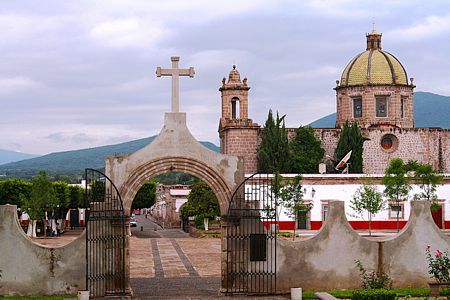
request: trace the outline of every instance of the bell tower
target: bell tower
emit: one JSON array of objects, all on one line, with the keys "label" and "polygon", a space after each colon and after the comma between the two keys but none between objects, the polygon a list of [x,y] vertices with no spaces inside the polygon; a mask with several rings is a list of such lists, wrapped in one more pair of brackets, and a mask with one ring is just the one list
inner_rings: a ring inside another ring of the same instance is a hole
[{"label": "bell tower", "polygon": [[221,153],[244,157],[246,173],[254,173],[257,169],[257,148],[259,144],[259,136],[260,126],[252,121],[248,116],[248,92],[250,88],[247,84],[247,77],[241,81],[240,74],[237,70],[234,64],[232,69],[229,73],[228,82],[224,76],[222,82],[222,86],[218,89],[221,93],[221,116],[219,126],[219,134],[221,146]]}]

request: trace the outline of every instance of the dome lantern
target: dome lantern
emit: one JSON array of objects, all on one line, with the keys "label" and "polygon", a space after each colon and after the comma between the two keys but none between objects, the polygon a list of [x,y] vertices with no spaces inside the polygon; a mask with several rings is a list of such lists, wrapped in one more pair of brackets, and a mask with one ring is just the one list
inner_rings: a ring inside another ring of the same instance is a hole
[{"label": "dome lantern", "polygon": [[375,50],[379,49],[380,50],[382,49],[381,44],[381,40],[382,34],[379,33],[374,30],[372,30],[372,32],[366,34],[367,42],[367,46],[366,50]]}]

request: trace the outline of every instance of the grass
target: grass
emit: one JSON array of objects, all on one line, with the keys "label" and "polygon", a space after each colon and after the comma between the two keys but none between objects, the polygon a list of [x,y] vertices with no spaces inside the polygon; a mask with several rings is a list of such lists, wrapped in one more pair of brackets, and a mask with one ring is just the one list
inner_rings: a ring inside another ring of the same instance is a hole
[{"label": "grass", "polygon": [[[429,288],[402,288],[398,289],[390,289],[397,294],[397,297],[407,298],[414,297],[428,297],[430,292]],[[334,290],[326,292],[337,298],[344,299],[350,299],[354,291],[355,290]],[[316,299],[314,292],[308,291],[303,292],[303,299]]]},{"label": "grass", "polygon": [[[428,298],[430,291],[428,288],[402,288],[398,289],[392,289],[390,290],[396,293],[398,298],[405,298],[407,299],[412,297],[416,298],[415,300],[425,299]],[[57,296],[0,296],[2,298],[10,300],[21,300],[25,299],[42,300],[56,300],[73,299],[77,299],[76,297],[68,295],[61,295]],[[355,290],[331,290],[333,291],[326,291],[333,296],[340,299],[350,299],[352,295]],[[302,297],[304,299],[316,299],[314,292],[310,291],[304,291]]]},{"label": "grass", "polygon": [[17,299],[18,300],[30,299],[37,300],[56,300],[73,299],[77,299],[77,297],[69,295],[60,295],[56,296],[0,296],[0,298],[4,299],[13,300]]}]

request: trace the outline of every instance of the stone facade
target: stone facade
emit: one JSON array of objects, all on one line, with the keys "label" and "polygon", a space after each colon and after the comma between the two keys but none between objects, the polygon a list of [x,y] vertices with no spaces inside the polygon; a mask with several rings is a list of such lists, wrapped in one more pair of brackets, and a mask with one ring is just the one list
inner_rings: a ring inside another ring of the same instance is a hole
[{"label": "stone facade", "polygon": [[[359,126],[363,128],[384,126],[388,125],[403,128],[414,128],[414,98],[412,86],[403,86],[381,85],[379,86],[363,86],[341,87],[336,87],[336,101],[337,105],[336,126],[341,128],[346,121],[353,122],[357,122]],[[387,99],[387,117],[376,117],[376,96],[385,96]],[[354,99],[361,99],[362,105],[362,117],[355,117],[354,106]]]}]

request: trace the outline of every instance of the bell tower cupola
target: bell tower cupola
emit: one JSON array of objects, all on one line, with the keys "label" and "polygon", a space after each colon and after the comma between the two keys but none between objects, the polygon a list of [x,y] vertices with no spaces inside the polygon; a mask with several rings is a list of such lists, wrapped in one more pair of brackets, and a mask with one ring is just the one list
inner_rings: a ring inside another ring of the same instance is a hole
[{"label": "bell tower cupola", "polygon": [[222,113],[221,118],[227,120],[244,120],[248,119],[248,91],[250,88],[247,84],[247,78],[244,78],[241,82],[240,74],[234,64],[232,69],[229,73],[228,80],[224,77],[222,81],[222,86],[218,89],[221,93],[222,101]]}]

